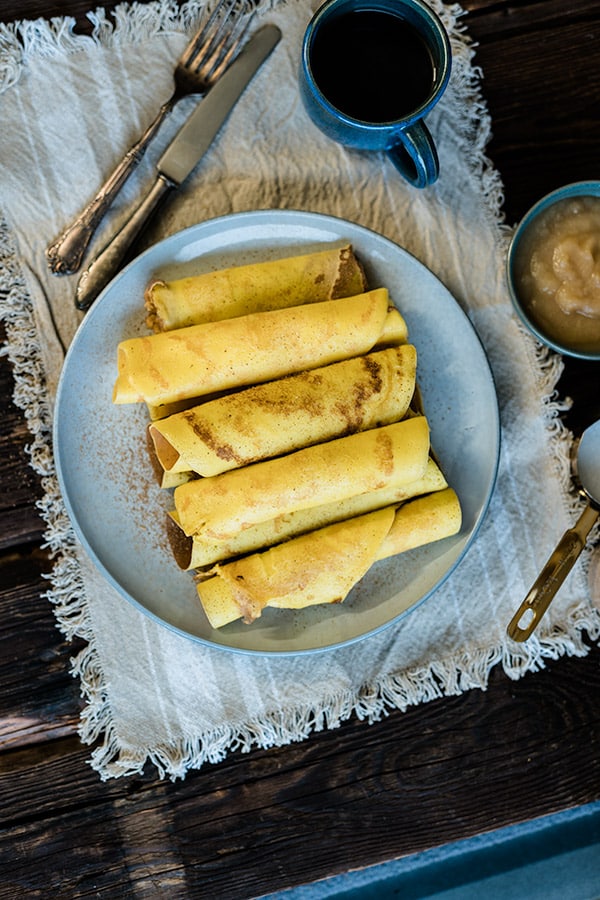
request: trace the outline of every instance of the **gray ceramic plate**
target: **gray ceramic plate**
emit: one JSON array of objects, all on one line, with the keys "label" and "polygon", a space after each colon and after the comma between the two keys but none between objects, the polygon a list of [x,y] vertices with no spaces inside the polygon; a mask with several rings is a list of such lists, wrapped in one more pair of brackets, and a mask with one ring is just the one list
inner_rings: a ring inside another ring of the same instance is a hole
[{"label": "gray ceramic plate", "polygon": [[[227,216],[194,226],[159,243],[137,258],[109,285],[86,316],[67,355],[57,394],[54,436],[55,460],[65,504],[78,536],[102,574],[122,596],[155,619],[194,640],[238,651],[265,654],[294,654],[341,646],[384,628],[425,600],[458,564],[474,538],[489,503],[495,480],[499,453],[499,417],[495,390],[487,358],[469,321],[447,289],[415,258],[382,236],[343,220],[306,212],[262,211]],[[301,611],[267,610],[251,627],[236,622],[217,632],[210,627],[198,602],[192,574],[180,571],[172,558],[165,533],[165,512],[171,505],[170,495],[156,487],[145,450],[146,407],[142,404],[114,406],[111,399],[116,372],[116,347],[121,339],[147,333],[144,323],[143,292],[153,275],[165,278],[309,251],[333,242],[351,242],[364,264],[371,287],[386,286],[408,323],[410,338],[418,350],[418,375],[434,447],[447,478],[460,497],[465,521],[460,535],[376,564],[341,605],[314,607]]]}]

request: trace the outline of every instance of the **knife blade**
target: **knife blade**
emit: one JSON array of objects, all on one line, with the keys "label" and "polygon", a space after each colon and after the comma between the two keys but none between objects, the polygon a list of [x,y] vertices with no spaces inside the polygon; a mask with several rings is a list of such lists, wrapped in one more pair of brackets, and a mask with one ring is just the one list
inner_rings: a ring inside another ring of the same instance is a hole
[{"label": "knife blade", "polygon": [[180,186],[196,166],[209,148],[241,95],[262,64],[266,60],[281,38],[281,30],[276,26],[269,24],[257,30],[225,72],[208,92],[173,139],[159,160],[156,167],[157,177],[152,187],[121,228],[82,273],[76,289],[75,303],[78,309],[86,311],[117,271],[133,241],[137,238],[166,194]]}]

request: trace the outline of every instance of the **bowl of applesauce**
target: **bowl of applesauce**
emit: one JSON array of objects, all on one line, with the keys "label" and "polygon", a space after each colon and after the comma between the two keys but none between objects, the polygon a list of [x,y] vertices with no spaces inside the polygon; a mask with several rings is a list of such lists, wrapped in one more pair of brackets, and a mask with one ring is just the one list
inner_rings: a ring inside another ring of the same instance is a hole
[{"label": "bowl of applesauce", "polygon": [[548,194],[532,207],[517,226],[508,250],[507,261],[507,278],[513,306],[523,322],[541,342],[564,354],[587,359],[600,360],[600,181],[586,181],[567,185]]}]

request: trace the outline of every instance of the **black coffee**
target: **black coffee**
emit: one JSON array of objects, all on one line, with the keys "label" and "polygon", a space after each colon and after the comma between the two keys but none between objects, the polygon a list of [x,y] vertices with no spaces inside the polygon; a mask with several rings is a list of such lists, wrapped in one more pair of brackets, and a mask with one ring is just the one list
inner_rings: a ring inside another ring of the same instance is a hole
[{"label": "black coffee", "polygon": [[417,29],[400,17],[383,11],[373,10],[362,10],[344,13],[325,22],[314,37],[311,50],[311,66],[316,83],[327,99],[340,111],[351,117],[372,123],[383,123],[403,118],[420,107],[430,97],[435,75],[435,69],[428,47]]}]

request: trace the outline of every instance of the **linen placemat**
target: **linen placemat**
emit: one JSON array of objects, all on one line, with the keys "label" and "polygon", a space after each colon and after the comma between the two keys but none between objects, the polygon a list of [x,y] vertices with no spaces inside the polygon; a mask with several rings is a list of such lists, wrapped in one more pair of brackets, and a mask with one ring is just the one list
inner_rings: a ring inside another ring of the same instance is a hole
[{"label": "linen placemat", "polygon": [[[564,529],[570,525],[580,502],[569,490],[570,434],[561,426],[553,390],[560,372],[560,357],[544,352],[520,328],[510,310],[502,272],[509,229],[501,223],[501,179],[484,155],[491,127],[461,8],[433,1],[451,36],[454,66],[448,90],[428,120],[439,147],[442,174],[436,186],[420,192],[405,184],[382,154],[369,155],[341,148],[321,135],[307,119],[298,96],[297,73],[302,35],[311,14],[310,0],[290,0],[262,5],[257,20],[277,23],[283,40],[245,93],[201,165],[156,221],[147,239],[153,241],[215,216],[253,209],[288,208],[332,214],[378,231],[415,255],[443,281],[472,320],[486,348],[493,370],[501,408],[502,448],[498,482],[487,517],[465,559],[438,591],[403,622],[353,646],[308,657],[256,658],[198,645],[158,625],[122,599],[105,583],[80,548],[65,513],[54,472],[51,443],[52,404],[65,351],[81,319],[73,304],[76,276],[57,278],[46,267],[44,248],[82,208],[171,92],[173,66],[198,21],[202,3],[190,2],[181,9],[167,2],[118,6],[114,19],[100,10],[90,14],[93,35],[76,35],[68,18],[0,26],[0,185],[2,206],[0,304],[16,379],[15,397],[32,430],[31,465],[43,476],[44,496],[40,504],[55,565],[48,594],[63,633],[84,638],[87,646],[72,662],[86,702],[79,729],[83,742],[98,742],[90,761],[103,778],[139,772],[150,759],[161,776],[176,777],[239,748],[267,747],[301,739],[354,715],[374,722],[389,710],[486,685],[491,668],[499,664],[514,679],[563,654],[584,655],[583,629],[598,639],[600,618],[591,601],[585,557],[570,576],[533,638],[521,646],[508,640],[505,627]],[[152,165],[191,107],[183,105],[173,115],[96,236],[100,247],[153,177]]]}]

